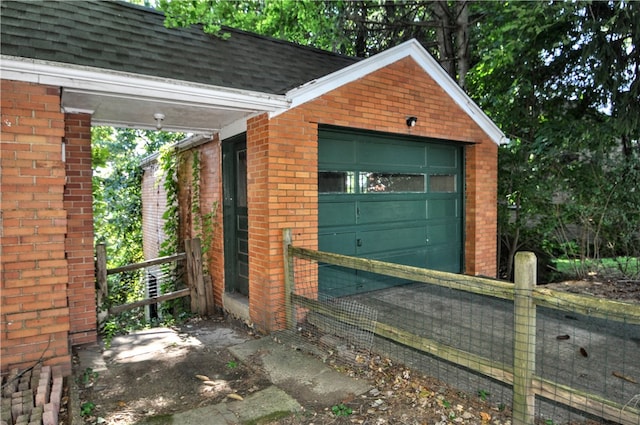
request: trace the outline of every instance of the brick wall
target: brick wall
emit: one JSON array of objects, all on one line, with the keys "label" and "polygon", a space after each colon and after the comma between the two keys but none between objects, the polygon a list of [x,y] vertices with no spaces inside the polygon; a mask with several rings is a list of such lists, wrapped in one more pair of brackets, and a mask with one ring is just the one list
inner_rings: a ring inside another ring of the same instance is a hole
[{"label": "brick wall", "polygon": [[0,196],[2,219],[0,238],[0,308],[0,370],[33,366],[41,357],[47,365],[60,365],[68,375],[71,364],[68,337],[70,327],[67,288],[69,275],[65,253],[65,239],[67,231],[67,216],[64,203],[65,165],[62,159],[62,142],[65,124],[64,116],[60,111],[60,88],[20,82],[1,80],[0,91],[2,108],[0,150],[2,170]]},{"label": "brick wall", "polygon": [[160,248],[162,243],[166,238],[164,231],[164,221],[162,217],[166,209],[167,204],[165,191],[163,187],[163,180],[159,180],[160,176],[159,166],[155,160],[144,167],[143,173],[141,193],[142,203],[142,219],[143,247],[144,259],[147,260],[159,257]]},{"label": "brick wall", "polygon": [[87,114],[65,114],[65,135],[64,139],[66,156],[65,162],[67,181],[64,193],[64,207],[67,212],[67,231],[65,243],[69,271],[68,294],[70,321],[70,340],[72,345],[95,342],[97,338],[95,283],[94,248],[92,192],[91,122],[91,116]]},{"label": "brick wall", "polygon": [[[466,217],[465,272],[469,274],[496,276],[496,234],[497,146],[487,136],[412,59],[406,58],[271,119],[266,114],[249,120],[247,133],[248,167],[250,281],[250,314],[256,325],[268,330],[279,327],[283,317],[269,313],[282,305],[283,289],[282,229],[291,227],[295,245],[317,249],[317,125],[324,124],[470,143],[465,149],[466,200],[465,211]],[[416,127],[408,128],[405,121],[407,116],[418,116]]]}]

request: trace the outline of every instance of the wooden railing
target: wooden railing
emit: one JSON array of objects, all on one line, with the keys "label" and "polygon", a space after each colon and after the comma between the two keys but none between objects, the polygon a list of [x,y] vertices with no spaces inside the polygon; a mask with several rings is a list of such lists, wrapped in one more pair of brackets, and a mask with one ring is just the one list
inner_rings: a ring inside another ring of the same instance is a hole
[{"label": "wooden railing", "polygon": [[133,271],[153,266],[184,261],[186,270],[187,282],[187,288],[182,289],[129,303],[110,307],[105,311],[99,311],[98,316],[100,323],[109,316],[140,307],[174,299],[191,296],[191,312],[203,315],[212,315],[214,308],[212,286],[210,280],[203,273],[201,244],[198,238],[185,241],[185,252],[149,260],[142,262],[109,269],[107,267],[106,245],[102,244],[96,245],[96,270],[97,292],[97,304],[99,309],[109,297],[108,280],[109,275]]},{"label": "wooden railing", "polygon": [[294,247],[287,243],[289,237],[285,232],[285,253],[286,287],[287,320],[291,320],[295,316],[292,310],[294,305],[343,321],[350,325],[367,329],[370,325],[359,323],[357,318],[346,318],[337,307],[295,293],[295,279],[293,257],[370,272],[464,291],[514,301],[514,358],[513,367],[505,367],[503,363],[440,343],[377,320],[374,327],[376,335],[429,354],[470,369],[513,386],[513,424],[518,425],[530,425],[534,423],[535,395],[540,396],[599,417],[626,425],[640,425],[640,410],[635,406],[624,406],[596,395],[577,390],[535,375],[536,305],[612,320],[619,318],[626,323],[640,324],[640,305],[566,293],[536,287],[536,259],[533,253],[517,253],[515,284],[491,279],[449,273]]}]

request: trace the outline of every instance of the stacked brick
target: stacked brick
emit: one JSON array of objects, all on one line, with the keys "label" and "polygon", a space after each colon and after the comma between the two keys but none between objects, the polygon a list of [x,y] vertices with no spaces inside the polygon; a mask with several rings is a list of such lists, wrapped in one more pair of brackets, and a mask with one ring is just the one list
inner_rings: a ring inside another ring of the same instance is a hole
[{"label": "stacked brick", "polygon": [[61,367],[38,366],[31,370],[20,372],[16,369],[12,370],[3,385],[1,407],[0,425],[58,425],[58,419],[63,389],[63,376]]}]

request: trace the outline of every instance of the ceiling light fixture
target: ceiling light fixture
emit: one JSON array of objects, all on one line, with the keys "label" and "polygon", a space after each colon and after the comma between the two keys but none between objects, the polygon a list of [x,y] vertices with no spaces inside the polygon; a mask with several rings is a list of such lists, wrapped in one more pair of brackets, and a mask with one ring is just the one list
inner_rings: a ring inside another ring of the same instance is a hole
[{"label": "ceiling light fixture", "polygon": [[165,120],[165,115],[161,113],[155,113],[153,116],[156,121],[156,128],[157,130],[161,130],[162,128],[164,118]]}]

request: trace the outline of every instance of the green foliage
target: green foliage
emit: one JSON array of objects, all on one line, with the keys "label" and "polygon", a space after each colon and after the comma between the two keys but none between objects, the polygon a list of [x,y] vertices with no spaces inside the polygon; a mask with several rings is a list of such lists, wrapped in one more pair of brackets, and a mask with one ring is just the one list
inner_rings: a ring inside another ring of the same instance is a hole
[{"label": "green foliage", "polygon": [[195,234],[202,240],[202,255],[205,260],[203,263],[204,272],[208,272],[208,262],[207,260],[213,241],[217,213],[218,203],[214,201],[212,204],[208,213],[204,213],[201,209],[201,170],[200,155],[198,151],[194,150],[192,154],[192,182],[191,201],[194,230]]},{"label": "green foliage", "polygon": [[[166,238],[162,241],[159,256],[167,256],[179,252],[179,245],[180,237],[179,232],[180,224],[179,203],[178,169],[181,159],[173,145],[166,145],[160,148],[158,159],[158,164],[160,171],[157,182],[162,184],[166,197],[166,209],[163,214],[163,230]],[[176,277],[172,279],[163,279],[161,283],[161,289],[163,293],[172,292],[183,286],[183,281],[177,277],[181,274],[174,263],[162,265],[163,275]],[[177,299],[162,303],[163,315],[174,317],[184,315],[186,311],[183,300]]]},{"label": "green foliage", "polygon": [[337,17],[332,11],[342,9],[344,2],[329,3],[318,1],[303,1],[291,0],[273,1],[245,0],[241,1],[229,0],[214,0],[191,2],[160,0],[159,7],[166,15],[165,26],[170,27],[202,24],[205,32],[224,38],[230,37],[222,27],[224,25],[261,34],[272,36],[303,44],[324,47],[333,46],[337,49],[345,46],[339,41],[344,39],[337,24]]},{"label": "green foliage", "polygon": [[490,396],[490,392],[489,392],[485,390],[481,389],[482,390],[478,390],[478,396],[481,400],[486,401],[489,396]]},{"label": "green foliage", "polygon": [[96,381],[99,376],[99,374],[89,367],[87,367],[82,373],[80,377],[78,378],[78,382],[81,386],[86,387],[92,385]]},{"label": "green foliage", "polygon": [[334,415],[338,417],[351,415],[353,412],[351,408],[347,406],[343,403],[340,403],[340,404],[332,406],[331,410]]},{"label": "green foliage", "polygon": [[483,36],[477,44],[481,61],[468,73],[469,91],[488,114],[510,135],[512,142],[499,152],[499,219],[504,275],[510,276],[514,252],[523,249],[532,250],[543,257],[598,258],[612,256],[635,256],[639,255],[640,219],[639,213],[640,151],[637,118],[640,114],[637,68],[638,64],[637,43],[638,8],[637,4],[608,2],[538,3],[483,3],[492,16],[482,23]]},{"label": "green foliage", "polygon": [[88,401],[81,404],[81,408],[80,415],[83,417],[93,416],[92,415],[96,407],[95,403],[91,402],[92,401]]},{"label": "green foliage", "polygon": [[171,255],[178,252],[179,234],[179,214],[178,191],[178,181],[177,177],[179,157],[174,146],[170,145],[165,145],[160,149],[158,159],[158,164],[160,171],[157,183],[162,185],[166,195],[166,209],[162,217],[164,222],[163,229],[166,237],[161,244],[160,255],[163,256]]},{"label": "green foliage", "polygon": [[[142,172],[140,161],[146,156],[158,150],[162,145],[171,144],[180,139],[183,135],[170,133],[106,127],[92,127],[93,206],[94,228],[97,243],[106,243],[108,268],[112,268],[143,261],[142,240],[142,203],[141,194]],[[112,305],[127,303],[140,299],[144,296],[144,275],[142,271],[136,271],[111,275],[108,280],[109,298],[101,308],[105,309]],[[145,326],[144,310],[137,309],[111,318],[109,322],[103,324],[102,330],[108,340],[120,333]]]},{"label": "green foliage", "polygon": [[158,7],[166,14],[165,26],[170,27],[202,24],[204,31],[222,38],[233,36],[224,30],[223,25],[352,56],[366,57],[382,51],[413,38],[417,39],[439,59],[449,74],[463,85],[464,77],[469,67],[470,58],[468,46],[471,27],[468,13],[477,14],[475,3],[463,2],[364,1],[328,0],[287,0],[273,1],[251,0],[212,0],[192,2],[160,0]]}]

